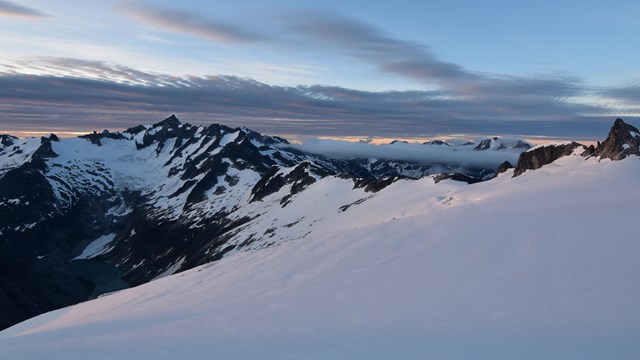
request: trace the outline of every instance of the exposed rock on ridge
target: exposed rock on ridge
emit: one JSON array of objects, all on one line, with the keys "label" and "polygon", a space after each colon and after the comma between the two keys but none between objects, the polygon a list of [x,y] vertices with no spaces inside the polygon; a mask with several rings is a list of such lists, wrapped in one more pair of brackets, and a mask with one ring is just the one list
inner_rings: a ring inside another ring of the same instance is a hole
[{"label": "exposed rock on ridge", "polygon": [[607,138],[595,148],[595,156],[602,158],[607,158],[613,160],[620,160],[629,155],[640,155],[640,131],[635,127],[624,122],[621,118],[617,118],[612,127]]},{"label": "exposed rock on ridge", "polygon": [[540,168],[545,165],[549,164],[562,157],[572,154],[576,148],[583,147],[585,146],[576,142],[572,142],[568,144],[542,146],[526,152],[522,153],[519,158],[516,168],[514,171],[514,177],[522,174],[527,170],[534,170]]},{"label": "exposed rock on ridge", "polygon": [[568,144],[543,146],[535,148],[529,151],[523,152],[520,156],[514,173],[514,177],[519,176],[527,170],[534,170],[551,163],[560,158],[575,153],[576,149],[583,148],[579,155],[586,157],[595,156],[603,159],[620,160],[630,155],[640,155],[640,131],[633,126],[626,123],[618,117],[611,128],[608,136],[601,144],[599,141],[597,147],[591,146],[587,147],[577,142],[572,142]]}]

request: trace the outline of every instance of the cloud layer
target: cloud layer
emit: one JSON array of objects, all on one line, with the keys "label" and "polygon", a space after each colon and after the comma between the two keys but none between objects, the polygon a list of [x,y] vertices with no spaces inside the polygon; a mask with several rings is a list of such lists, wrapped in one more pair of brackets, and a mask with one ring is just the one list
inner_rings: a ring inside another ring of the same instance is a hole
[{"label": "cloud layer", "polygon": [[9,1],[0,0],[0,16],[25,17],[43,17],[47,15],[36,9],[29,8]]},{"label": "cloud layer", "polygon": [[139,2],[132,2],[118,6],[121,12],[145,24],[168,31],[199,37],[212,41],[230,43],[240,43],[261,41],[262,37],[256,33],[253,33],[244,29],[222,21],[215,21],[194,13],[176,9],[170,9],[162,7],[158,7],[151,4]]},{"label": "cloud layer", "polygon": [[393,38],[374,26],[346,17],[327,12],[303,12],[299,11],[291,15],[288,26],[291,31],[314,40],[327,46],[333,46],[348,55],[375,65],[378,70],[396,74],[419,80],[435,81],[442,85],[452,85],[448,82],[457,79],[471,80],[476,76],[469,73],[458,65],[439,60],[426,46]]},{"label": "cloud layer", "polygon": [[473,151],[474,146],[456,147],[455,151],[447,146],[429,146],[413,143],[400,143],[377,145],[359,142],[351,142],[332,140],[325,140],[309,138],[299,145],[291,145],[294,147],[312,153],[321,154],[333,159],[349,159],[353,158],[370,159],[401,160],[427,165],[444,165],[450,168],[489,168],[495,169],[506,160],[515,165],[519,156],[518,152],[488,150],[484,151]]},{"label": "cloud layer", "polygon": [[563,102],[551,102],[540,106],[503,100],[502,107],[497,107],[498,97],[490,107],[484,102],[446,97],[441,91],[403,91],[371,92],[328,86],[307,86],[291,87],[273,86],[252,80],[229,76],[185,77],[152,74],[121,66],[75,59],[55,59],[49,60],[47,67],[50,71],[69,72],[63,76],[30,75],[6,72],[0,76],[0,128],[28,131],[38,128],[52,128],[76,130],[122,129],[136,124],[154,122],[174,112],[185,121],[196,123],[219,122],[234,126],[246,126],[262,132],[277,134],[302,134],[320,136],[350,136],[409,137],[455,134],[508,134],[589,137],[601,138],[613,118],[584,116],[589,113],[605,113],[610,109],[589,105],[580,105]]},{"label": "cloud layer", "polygon": [[[49,129],[80,130],[120,129],[145,122],[153,122],[175,112],[184,120],[195,123],[220,122],[235,126],[247,126],[266,133],[332,136],[423,137],[453,134],[503,134],[581,138],[601,138],[613,118],[623,112],[638,114],[640,87],[632,84],[613,88],[596,88],[578,78],[558,75],[516,76],[475,72],[439,58],[428,46],[399,39],[372,25],[341,15],[324,11],[302,10],[285,13],[268,26],[258,21],[229,23],[200,14],[162,7],[152,3],[133,1],[119,7],[120,12],[148,27],[230,46],[238,44],[315,52],[354,59],[379,72],[409,79],[421,90],[372,92],[333,86],[276,86],[233,76],[172,76],[147,72],[117,64],[66,58],[40,58],[0,65],[0,129],[25,131]],[[0,0],[0,11],[42,16],[40,12]]]}]

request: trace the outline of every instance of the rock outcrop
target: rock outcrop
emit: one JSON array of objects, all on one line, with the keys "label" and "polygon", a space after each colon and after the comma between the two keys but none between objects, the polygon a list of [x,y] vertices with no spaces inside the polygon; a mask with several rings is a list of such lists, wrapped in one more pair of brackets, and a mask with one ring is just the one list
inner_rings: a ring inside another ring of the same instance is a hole
[{"label": "rock outcrop", "polygon": [[496,172],[496,176],[499,174],[506,172],[509,168],[510,169],[515,167],[508,161],[505,161],[499,166]]},{"label": "rock outcrop", "polygon": [[434,177],[434,183],[438,183],[444,180],[450,180],[448,179],[455,181],[465,182],[469,184],[472,184],[484,181],[482,178],[478,178],[459,173],[451,173],[447,174],[439,174]]},{"label": "rock outcrop", "polygon": [[586,148],[581,144],[576,142],[572,142],[567,144],[542,146],[529,151],[523,152],[519,157],[518,162],[514,171],[514,177],[519,176],[527,170],[534,170],[551,163],[560,158],[572,154],[576,148]]},{"label": "rock outcrop", "polygon": [[603,159],[620,160],[630,155],[640,155],[640,130],[618,118],[611,128],[607,138],[602,142],[598,142],[596,147],[592,145],[588,147],[576,142],[559,145],[551,145],[539,147],[521,154],[514,172],[514,177],[519,176],[527,170],[537,169],[560,158],[574,153],[576,149],[581,147],[582,151],[578,154],[584,157],[589,157],[594,156]]},{"label": "rock outcrop", "polygon": [[10,135],[4,134],[0,134],[0,144],[4,146],[9,146],[13,145],[14,141],[18,139],[19,138]]},{"label": "rock outcrop", "polygon": [[607,158],[613,160],[620,160],[629,155],[640,155],[640,131],[635,127],[624,122],[622,119],[618,118],[614,123],[607,138],[595,148],[595,152],[594,155],[601,158]]}]

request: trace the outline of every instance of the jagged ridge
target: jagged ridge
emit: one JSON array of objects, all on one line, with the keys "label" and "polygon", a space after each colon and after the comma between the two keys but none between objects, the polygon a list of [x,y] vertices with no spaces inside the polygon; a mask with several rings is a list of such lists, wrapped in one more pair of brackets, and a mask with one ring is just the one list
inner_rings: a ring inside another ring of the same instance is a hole
[{"label": "jagged ridge", "polygon": [[566,156],[573,154],[577,154],[586,157],[594,156],[603,159],[620,160],[630,155],[640,155],[640,131],[636,128],[626,123],[622,119],[617,118],[611,128],[607,137],[601,144],[599,141],[596,147],[592,145],[588,147],[582,144],[575,142],[566,144],[542,146],[522,153],[519,157],[513,177],[518,176],[528,170],[534,170],[551,163],[560,158]]}]

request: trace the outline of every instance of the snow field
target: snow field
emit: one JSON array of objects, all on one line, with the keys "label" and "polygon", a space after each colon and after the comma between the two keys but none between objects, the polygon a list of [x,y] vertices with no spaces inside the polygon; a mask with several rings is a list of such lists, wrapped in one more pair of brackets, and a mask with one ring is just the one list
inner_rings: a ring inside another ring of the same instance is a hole
[{"label": "snow field", "polygon": [[[390,359],[636,359],[640,354],[640,266],[636,219],[640,209],[640,159],[635,157],[615,162],[569,156],[513,179],[510,171],[489,182],[467,185],[450,181],[434,184],[431,179],[397,182],[375,195],[351,189],[347,181],[333,178],[322,179],[297,196],[276,218],[259,217],[265,230],[274,223],[281,237],[292,239],[270,248],[231,254],[220,261],[26,321],[0,333],[0,357],[8,359],[106,359],[127,358],[150,359]],[[276,206],[283,191],[255,204],[255,210]],[[305,237],[294,239],[301,225],[314,231]],[[368,196],[366,200],[339,213],[339,207]],[[303,216],[298,225],[283,226]]]}]

